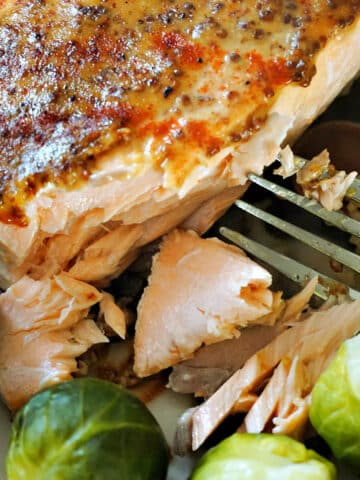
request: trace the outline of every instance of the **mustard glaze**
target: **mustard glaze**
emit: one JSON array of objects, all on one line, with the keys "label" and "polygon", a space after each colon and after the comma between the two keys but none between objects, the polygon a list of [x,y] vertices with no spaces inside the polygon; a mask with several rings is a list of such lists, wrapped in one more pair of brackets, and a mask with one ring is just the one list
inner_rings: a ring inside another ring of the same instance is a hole
[{"label": "mustard glaze", "polygon": [[268,110],[282,87],[292,82],[306,87],[315,73],[314,58],[331,36],[352,25],[360,13],[360,0],[264,0],[256,2],[248,0],[150,0],[83,0],[38,0],[30,1],[0,1],[0,221],[25,226],[24,204],[49,182],[65,188],[76,188],[97,170],[98,157],[115,147],[142,152],[147,151],[151,162],[158,168],[168,169],[179,186],[195,164],[204,162],[225,147],[248,139],[264,122]]}]

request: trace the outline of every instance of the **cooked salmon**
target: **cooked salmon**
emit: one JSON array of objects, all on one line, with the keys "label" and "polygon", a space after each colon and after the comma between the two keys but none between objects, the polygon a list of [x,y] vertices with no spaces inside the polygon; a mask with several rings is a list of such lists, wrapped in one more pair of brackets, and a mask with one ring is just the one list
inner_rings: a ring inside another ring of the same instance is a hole
[{"label": "cooked salmon", "polygon": [[[75,278],[103,285],[125,268],[136,256],[141,246],[190,218],[206,229],[212,213],[205,205],[229,189],[245,184],[249,171],[261,173],[264,167],[273,162],[282,145],[298,136],[358,72],[360,65],[360,1],[279,2],[275,0],[256,3],[246,0],[241,3],[206,1],[137,0],[131,3],[64,0],[37,2],[4,0],[0,6],[1,87],[0,92],[0,286],[6,288],[25,275],[39,279],[70,270]],[[111,248],[111,257],[95,264],[94,253]],[[195,212],[200,210],[206,217],[200,221]]]},{"label": "cooked salmon", "polygon": [[105,322],[120,338],[125,339],[126,335],[126,328],[127,328],[125,312],[115,303],[113,296],[106,292],[102,292],[102,298],[99,305],[100,307],[100,312],[103,316]]},{"label": "cooked salmon", "polygon": [[259,397],[254,403],[244,419],[244,423],[240,430],[251,433],[259,433],[263,431],[274,413],[279,402],[279,400],[285,388],[287,376],[289,372],[289,361],[282,360],[274,371],[272,376]]},{"label": "cooked salmon", "polygon": [[237,247],[229,245],[215,238],[203,239],[194,232],[189,231],[173,230],[162,242],[159,253],[154,257],[153,264],[148,286],[145,290],[138,306],[138,314],[135,337],[135,372],[141,377],[150,375],[192,356],[202,344],[206,345],[239,336],[238,328],[258,324],[273,324],[274,293],[269,290],[271,283],[271,274],[251,260]]},{"label": "cooked salmon", "polygon": [[[239,398],[252,393],[276,369],[274,376],[253,406],[245,422],[245,428],[254,431],[260,431],[275,412],[276,419],[274,432],[298,433],[307,421],[308,395],[319,376],[329,363],[342,342],[360,331],[360,299],[351,303],[339,305],[325,311],[317,311],[303,321],[299,322],[279,335],[270,343],[254,355],[218,389],[215,394],[198,407],[192,417],[192,446],[195,451],[227,415],[231,413]],[[281,409],[276,412],[278,405]],[[293,364],[293,369],[288,367]]]},{"label": "cooked salmon", "polygon": [[208,398],[212,394],[236,371],[243,366],[246,361],[259,350],[265,346],[279,334],[285,327],[280,322],[273,325],[261,325],[249,327],[240,330],[240,336],[202,347],[195,352],[193,357],[174,366],[173,370],[169,377],[169,382],[168,386],[176,392],[189,394],[192,393],[196,396]]},{"label": "cooked salmon", "polygon": [[301,313],[306,309],[317,284],[316,276],[299,293],[288,300],[284,301],[279,294],[275,294],[273,305],[274,324],[253,326],[241,329],[239,337],[202,347],[194,353],[193,358],[184,361],[174,366],[169,378],[169,387],[178,392],[185,393],[193,393],[197,396],[208,397],[215,392],[220,385],[236,371],[241,368],[250,357],[269,343],[278,335],[287,328],[289,321],[293,325],[299,318]]},{"label": "cooked salmon", "polygon": [[308,420],[308,397],[313,385],[307,380],[306,368],[296,354],[291,361],[288,357],[284,357],[274,371],[270,379],[261,394],[248,412],[242,425],[239,430],[244,432],[253,433],[259,433],[271,429],[273,433],[281,433],[293,436],[298,437],[302,434]]},{"label": "cooked salmon", "polygon": [[39,390],[58,382],[71,379],[77,368],[76,358],[86,351],[92,345],[108,341],[93,321],[87,318],[90,307],[101,300],[102,296],[95,288],[83,282],[78,281],[62,273],[52,279],[37,281],[25,276],[0,296],[0,392],[7,405],[13,410],[17,409]]}]

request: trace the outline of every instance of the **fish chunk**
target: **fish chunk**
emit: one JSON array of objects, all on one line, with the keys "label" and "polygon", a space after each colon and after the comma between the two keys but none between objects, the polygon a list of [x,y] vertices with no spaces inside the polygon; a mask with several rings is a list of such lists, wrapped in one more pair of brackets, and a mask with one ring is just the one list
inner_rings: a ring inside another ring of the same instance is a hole
[{"label": "fish chunk", "polygon": [[76,358],[86,351],[93,344],[109,342],[93,321],[87,318],[89,308],[101,300],[102,296],[94,287],[78,281],[62,273],[53,279],[37,281],[25,276],[0,296],[0,393],[11,410],[17,410],[37,391],[56,383],[70,379],[77,368]]},{"label": "fish chunk", "polygon": [[294,437],[299,438],[302,434],[308,421],[308,412],[309,404],[308,400],[309,394],[313,386],[308,380],[307,375],[307,369],[297,355],[291,360],[285,356],[274,371],[268,383],[257,400],[248,412],[239,431],[251,433],[259,433],[270,429],[274,433],[280,433],[290,435]]},{"label": "fish chunk", "polygon": [[236,372],[220,388],[215,394],[206,401],[195,411],[192,421],[192,446],[195,451],[227,415],[229,415],[238,398],[258,387],[272,372],[284,358],[294,358],[297,354],[303,365],[310,364],[307,368],[307,378],[312,386],[320,374],[326,367],[342,342],[360,331],[360,300],[351,303],[339,305],[325,311],[317,311],[302,322],[296,324],[279,335],[270,343],[250,358],[243,367]]},{"label": "fish chunk", "polygon": [[215,239],[202,239],[193,232],[176,230],[169,234],[161,244],[160,251],[154,259],[149,283],[139,303],[135,339],[135,371],[140,376],[150,375],[190,357],[203,344],[210,344],[239,336],[238,328],[261,323],[273,324],[275,320],[271,317],[265,317],[273,311],[274,294],[269,289],[271,282],[271,274],[251,260],[238,248]]},{"label": "fish chunk", "polygon": [[174,366],[173,370],[169,377],[169,381],[168,386],[176,392],[185,393],[192,393],[198,396],[207,398],[213,394],[233,373],[243,366],[246,360],[266,345],[272,340],[285,328],[284,325],[278,323],[272,326],[266,325],[260,325],[246,328],[240,331],[239,337],[205,346],[196,351],[193,358],[184,361]]},{"label": "fish chunk", "polygon": [[113,296],[106,292],[102,292],[102,299],[99,304],[100,308],[100,314],[103,315],[105,323],[112,328],[112,329],[120,338],[125,339],[126,335],[126,326],[127,328],[126,319],[126,315],[124,311],[115,303]]},{"label": "fish chunk", "polygon": [[197,396],[209,397],[236,371],[244,365],[247,360],[259,350],[264,347],[289,326],[288,323],[294,324],[300,317],[302,313],[307,307],[316,287],[318,280],[315,276],[308,283],[301,292],[286,301],[282,300],[281,294],[274,294],[273,313],[275,320],[274,325],[261,325],[249,327],[240,330],[240,337],[213,344],[208,346],[204,346],[197,350],[192,358],[174,366],[173,370],[169,377],[169,387],[178,392],[185,393],[193,393]]}]

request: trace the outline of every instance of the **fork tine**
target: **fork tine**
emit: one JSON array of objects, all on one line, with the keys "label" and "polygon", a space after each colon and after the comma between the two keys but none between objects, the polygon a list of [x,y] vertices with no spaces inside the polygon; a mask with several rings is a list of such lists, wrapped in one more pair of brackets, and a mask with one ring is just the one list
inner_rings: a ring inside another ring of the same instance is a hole
[{"label": "fork tine", "polygon": [[237,232],[225,227],[221,227],[220,230],[221,235],[261,260],[272,266],[287,277],[303,286],[307,281],[316,276],[318,276],[321,283],[318,284],[314,292],[316,296],[323,300],[327,300],[332,290],[339,290],[339,286],[347,290],[350,297],[355,300],[360,298],[360,292],[340,283],[325,275],[290,258],[252,240]]},{"label": "fork tine", "polygon": [[249,213],[284,232],[308,245],[317,250],[347,266],[353,270],[360,273],[360,256],[328,241],[297,226],[293,225],[241,200],[234,202],[237,207]]},{"label": "fork tine", "polygon": [[254,174],[249,174],[249,180],[281,198],[290,202],[313,214],[334,226],[342,230],[347,233],[360,237],[360,222],[355,220],[348,216],[338,212],[331,212],[323,207],[317,202],[315,200],[311,200],[294,192]]}]

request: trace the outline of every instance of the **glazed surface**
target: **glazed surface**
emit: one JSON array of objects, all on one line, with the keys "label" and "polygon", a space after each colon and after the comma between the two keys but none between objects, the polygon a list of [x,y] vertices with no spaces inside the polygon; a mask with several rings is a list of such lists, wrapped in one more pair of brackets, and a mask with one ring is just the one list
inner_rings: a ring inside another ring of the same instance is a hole
[{"label": "glazed surface", "polygon": [[116,147],[119,152],[117,163],[124,166],[124,178],[138,174],[148,165],[164,170],[174,188],[179,187],[195,166],[204,164],[225,147],[247,140],[264,122],[268,111],[282,87],[292,82],[306,87],[315,73],[315,59],[330,37],[351,26],[360,13],[360,0],[285,0],[266,0],[255,2],[248,0],[200,0],[191,2],[180,0],[127,0],[109,1],[39,0],[30,2],[21,1],[0,3],[0,222],[27,225],[23,205],[43,186],[51,182],[59,187],[76,188],[99,169],[99,161],[105,153]]}]

